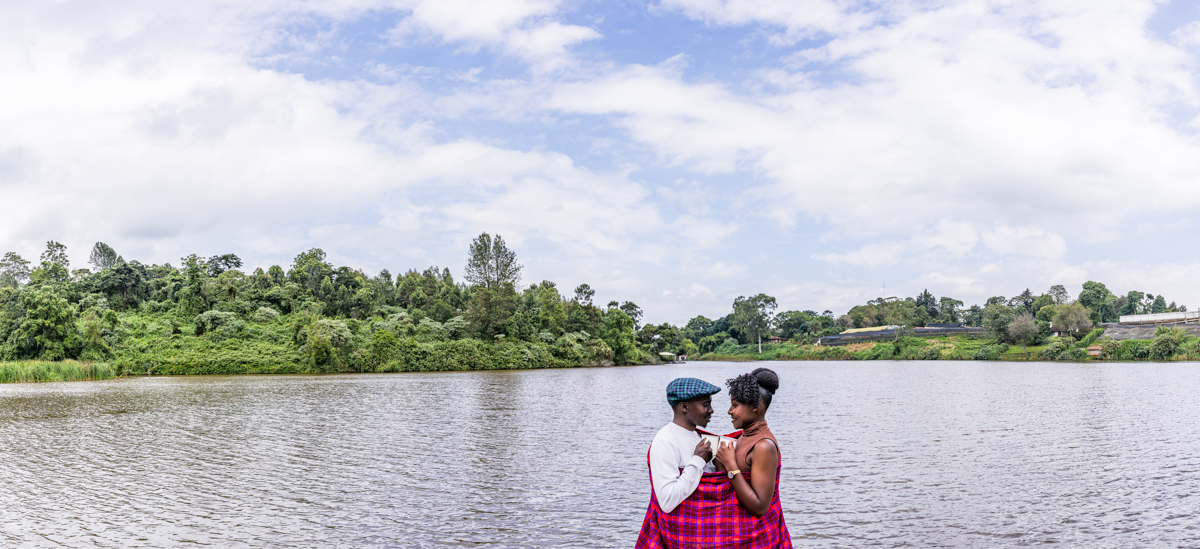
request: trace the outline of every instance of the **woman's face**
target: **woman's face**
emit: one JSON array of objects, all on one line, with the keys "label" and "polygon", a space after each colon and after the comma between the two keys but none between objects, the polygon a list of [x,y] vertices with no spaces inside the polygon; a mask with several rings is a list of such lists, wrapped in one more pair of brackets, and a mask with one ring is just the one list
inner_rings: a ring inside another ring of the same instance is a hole
[{"label": "woman's face", "polygon": [[757,420],[759,415],[756,407],[739,402],[731,398],[731,406],[728,412],[732,422],[734,429],[741,429]]}]

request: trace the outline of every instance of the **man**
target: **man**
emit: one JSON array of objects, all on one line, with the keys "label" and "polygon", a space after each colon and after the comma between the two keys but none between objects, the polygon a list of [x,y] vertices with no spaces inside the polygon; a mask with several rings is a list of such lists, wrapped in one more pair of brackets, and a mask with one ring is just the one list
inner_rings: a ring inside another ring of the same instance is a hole
[{"label": "man", "polygon": [[711,395],[721,392],[719,387],[696,378],[678,378],[667,386],[667,400],[673,411],[673,420],[657,432],[651,445],[648,457],[653,489],[658,505],[663,513],[669,513],[696,490],[703,472],[714,472],[715,468],[710,462],[714,450],[697,432],[697,427],[706,427],[713,413]]}]

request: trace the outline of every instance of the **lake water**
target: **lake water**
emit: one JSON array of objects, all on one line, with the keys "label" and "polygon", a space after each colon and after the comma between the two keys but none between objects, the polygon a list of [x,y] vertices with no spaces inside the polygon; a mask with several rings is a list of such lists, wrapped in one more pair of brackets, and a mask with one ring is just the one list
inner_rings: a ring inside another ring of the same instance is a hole
[{"label": "lake water", "polygon": [[[170,547],[193,544],[233,547],[632,547],[650,496],[644,456],[653,434],[671,418],[662,391],[672,378],[692,375],[716,383],[763,364],[695,363],[669,366],[565,370],[328,376],[164,377],[0,387],[0,546],[89,547]],[[1029,364],[950,362],[772,362],[783,383],[768,418],[784,454],[780,496],[797,547],[986,547],[1058,544],[1065,547],[1194,547],[1200,545],[1200,364]],[[709,430],[730,431],[723,392]]]}]

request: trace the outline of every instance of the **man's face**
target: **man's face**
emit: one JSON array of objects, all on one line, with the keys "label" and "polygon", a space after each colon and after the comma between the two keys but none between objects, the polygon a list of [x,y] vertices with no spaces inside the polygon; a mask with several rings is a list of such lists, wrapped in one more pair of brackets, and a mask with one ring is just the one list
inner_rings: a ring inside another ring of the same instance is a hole
[{"label": "man's face", "polygon": [[711,407],[712,399],[710,395],[689,400],[683,403],[684,411],[689,420],[696,425],[700,427],[705,427],[709,422],[713,413],[713,408]]}]

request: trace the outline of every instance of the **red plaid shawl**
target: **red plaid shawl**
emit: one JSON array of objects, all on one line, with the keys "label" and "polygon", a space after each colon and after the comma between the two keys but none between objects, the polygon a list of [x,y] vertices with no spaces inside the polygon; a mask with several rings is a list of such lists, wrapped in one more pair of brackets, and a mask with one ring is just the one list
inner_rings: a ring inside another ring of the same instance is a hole
[{"label": "red plaid shawl", "polygon": [[[651,475],[651,499],[635,549],[792,549],[790,536],[785,523],[779,496],[779,473],[777,469],[774,495],[767,512],[761,517],[754,517],[741,505],[726,472],[704,473],[696,490],[671,513],[664,513],[659,506],[653,490],[653,480]],[[749,482],[749,471],[742,473]],[[740,431],[727,436],[739,437]]]}]

